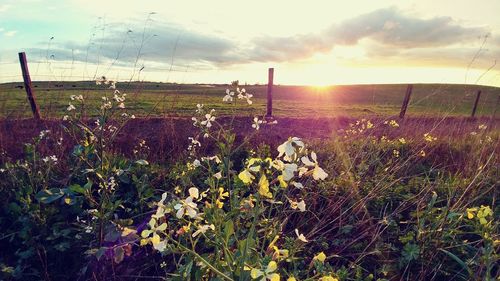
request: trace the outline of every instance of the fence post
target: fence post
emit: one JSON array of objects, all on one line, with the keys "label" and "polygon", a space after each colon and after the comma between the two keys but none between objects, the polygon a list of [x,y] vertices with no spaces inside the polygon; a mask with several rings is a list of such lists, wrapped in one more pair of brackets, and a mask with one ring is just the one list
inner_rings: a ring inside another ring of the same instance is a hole
[{"label": "fence post", "polygon": [[273,84],[274,72],[274,68],[269,68],[268,71],[268,77],[267,96],[267,108],[266,117],[272,117],[272,94]]},{"label": "fence post", "polygon": [[477,93],[473,108],[471,115],[471,118],[474,118],[475,116],[475,115],[477,108],[478,104],[481,94],[481,90],[478,90]]},{"label": "fence post", "polygon": [[38,120],[40,119],[40,114],[38,105],[36,103],[35,95],[32,88],[32,84],[30,76],[27,62],[26,55],[24,52],[20,52],[19,55],[19,59],[22,71],[23,78],[24,82],[24,86],[26,91],[29,103],[30,103],[34,118]]},{"label": "fence post", "polygon": [[409,103],[413,88],[413,85],[411,84],[410,83],[407,87],[406,93],[403,102],[400,113],[399,117],[402,119],[403,119],[406,113],[407,109]]}]

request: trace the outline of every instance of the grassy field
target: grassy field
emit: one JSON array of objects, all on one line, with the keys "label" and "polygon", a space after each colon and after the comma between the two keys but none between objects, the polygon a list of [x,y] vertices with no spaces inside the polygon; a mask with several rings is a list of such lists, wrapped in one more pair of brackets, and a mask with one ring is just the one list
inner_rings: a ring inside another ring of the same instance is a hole
[{"label": "grassy field", "polygon": [[[344,116],[359,117],[369,115],[385,116],[398,114],[407,86],[403,84],[392,84],[388,85],[352,85],[321,87],[299,86],[275,86],[273,94],[274,115],[281,117],[331,117]],[[144,117],[163,116],[191,116],[197,103],[202,103],[217,110],[219,115],[228,115],[235,111],[239,115],[263,115],[265,111],[267,86],[263,85],[244,86],[248,92],[254,94],[254,104],[251,108],[242,103],[230,108],[221,102],[228,85],[201,85],[153,83],[135,83],[119,83],[117,88],[128,95],[127,107],[129,113]],[[418,116],[466,116],[470,115],[477,90],[482,90],[482,95],[477,112],[477,116],[489,116],[494,112],[500,92],[499,88],[482,86],[451,84],[415,84],[407,115]],[[34,82],[37,100],[44,118],[62,117],[68,104],[69,96],[82,94],[86,101],[85,116],[96,116],[97,112],[92,110],[103,95],[111,93],[105,87],[89,82]],[[31,116],[30,108],[27,103],[25,90],[19,87],[22,83],[0,84],[0,118],[25,118]]]}]

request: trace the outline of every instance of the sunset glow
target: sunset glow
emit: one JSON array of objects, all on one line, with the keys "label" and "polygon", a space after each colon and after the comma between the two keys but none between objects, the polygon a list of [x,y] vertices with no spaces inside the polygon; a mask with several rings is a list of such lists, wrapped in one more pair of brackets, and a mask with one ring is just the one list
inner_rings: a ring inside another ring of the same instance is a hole
[{"label": "sunset glow", "polygon": [[277,84],[319,85],[385,83],[474,83],[500,86],[500,73],[495,62],[500,56],[500,19],[495,15],[500,9],[500,1],[484,1],[479,5],[470,1],[376,1],[319,1],[312,3],[290,3],[286,1],[254,1],[251,5],[245,2],[223,1],[161,1],[119,1],[75,0],[69,1],[1,0],[0,8],[0,82],[20,81],[19,71],[16,59],[18,51],[26,51],[36,80],[88,80],[100,75],[106,75],[118,80],[144,80],[185,83],[226,83],[237,79],[252,84],[266,82],[267,67],[275,67]]}]

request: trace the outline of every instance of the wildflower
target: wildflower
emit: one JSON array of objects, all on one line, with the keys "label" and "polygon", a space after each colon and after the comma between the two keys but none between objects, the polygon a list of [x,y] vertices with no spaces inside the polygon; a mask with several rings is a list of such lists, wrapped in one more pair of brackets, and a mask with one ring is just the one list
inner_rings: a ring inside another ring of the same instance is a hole
[{"label": "wildflower", "polygon": [[490,207],[481,205],[481,206],[477,213],[477,216],[479,220],[480,224],[484,225],[488,223],[488,222],[486,219],[486,217],[494,215]]},{"label": "wildflower", "polygon": [[212,125],[212,123],[210,123],[215,121],[215,116],[213,116],[209,113],[208,112],[205,116],[206,120],[201,121],[201,123],[200,124],[207,127],[208,128],[210,128]]},{"label": "wildflower", "polygon": [[194,168],[200,167],[201,166],[201,162],[197,159],[195,159],[192,164]]},{"label": "wildflower", "polygon": [[252,127],[253,128],[256,130],[259,130],[260,128],[260,124],[264,123],[263,122],[263,121],[258,119],[258,117],[254,117]]},{"label": "wildflower", "polygon": [[136,116],[132,114],[130,117],[131,119],[135,119],[136,117]]},{"label": "wildflower", "polygon": [[425,151],[423,150],[422,149],[419,153],[419,154],[421,157],[425,157],[426,155]]},{"label": "wildflower", "polygon": [[280,157],[284,156],[284,160],[291,162],[294,161],[297,156],[296,146],[299,150],[299,153],[304,147],[304,143],[297,137],[292,137],[287,140],[287,141],[280,145],[277,149],[279,153],[278,157]]},{"label": "wildflower", "polygon": [[213,175],[216,179],[220,180],[222,177],[222,172],[220,171],[218,172]]},{"label": "wildflower", "polygon": [[402,144],[406,144],[406,142],[405,138],[399,138],[398,141]]},{"label": "wildflower", "polygon": [[246,169],[244,170],[238,174],[238,178],[244,183],[246,184],[250,184],[255,178],[256,177],[252,175],[248,169]]},{"label": "wildflower", "polygon": [[324,262],[326,259],[327,258],[324,252],[321,252],[319,253],[313,257],[313,261],[316,260],[322,263],[324,263]]},{"label": "wildflower", "polygon": [[49,133],[50,133],[50,130],[42,130],[41,132],[40,130],[39,138],[42,139]]},{"label": "wildflower", "polygon": [[269,189],[269,182],[264,174],[263,174],[260,179],[258,184],[259,188],[259,194],[267,198],[272,198],[273,196]]},{"label": "wildflower", "polygon": [[181,218],[186,214],[187,215],[191,218],[195,218],[197,214],[197,204],[192,201],[200,196],[197,188],[193,187],[189,189],[189,191],[190,195],[185,200],[181,200],[181,203],[176,204],[173,208],[177,210],[176,215],[176,217],[180,219]]},{"label": "wildflower", "polygon": [[366,124],[366,128],[369,129],[373,128],[374,127],[373,123],[370,123],[372,122],[368,120]]},{"label": "wildflower", "polygon": [[298,239],[303,242],[305,243],[309,242],[304,235],[299,233],[298,229],[295,229],[295,233],[296,233]]},{"label": "wildflower", "polygon": [[487,129],[487,126],[484,124],[480,124],[478,127],[479,130],[483,130]]},{"label": "wildflower", "polygon": [[247,93],[245,89],[241,89],[237,88],[238,96],[237,94],[238,99],[246,99],[247,103],[250,105],[253,103],[252,100],[249,100],[254,96],[251,94]]},{"label": "wildflower", "polygon": [[393,153],[394,157],[398,158],[400,156],[400,152],[397,150],[393,150]]},{"label": "wildflower", "polygon": [[217,208],[221,209],[223,207],[224,203],[222,201],[226,199],[229,195],[229,192],[225,191],[223,187],[220,187],[218,191],[219,192],[218,197],[216,201]]},{"label": "wildflower", "polygon": [[42,161],[46,163],[51,162],[51,163],[56,164],[58,160],[58,158],[54,155],[50,156],[49,156],[42,158]]},{"label": "wildflower", "polygon": [[324,180],[329,175],[320,167],[319,166],[317,160],[317,156],[315,152],[311,152],[311,157],[312,161],[307,157],[309,156],[302,156],[301,161],[307,166],[314,167],[313,170],[313,178],[316,180]]},{"label": "wildflower", "polygon": [[195,237],[199,235],[199,234],[203,234],[209,229],[215,230],[215,228],[214,224],[209,224],[211,225],[204,225],[198,226],[198,230],[195,231],[192,235],[192,237]]},{"label": "wildflower", "polygon": [[428,133],[425,133],[424,136],[424,140],[428,142],[432,142],[438,140],[436,139],[438,138],[434,137]]},{"label": "wildflower", "polygon": [[385,121],[384,124],[387,124],[392,127],[395,128],[399,127],[399,125],[395,120],[391,120],[389,121]]},{"label": "wildflower", "polygon": [[273,273],[277,270],[277,263],[274,261],[270,261],[269,263],[263,271],[255,268],[251,270],[251,274],[252,279],[259,279],[260,281],[264,281],[268,280],[273,281],[279,281],[281,276],[277,273]]},{"label": "wildflower", "polygon": [[181,193],[181,189],[180,186],[176,186],[174,189],[174,191],[176,194],[180,194]]},{"label": "wildflower", "polygon": [[204,105],[202,104],[197,104],[197,106],[196,113],[200,114],[204,111],[203,110]]},{"label": "wildflower", "polygon": [[69,117],[68,115],[64,115],[62,119],[64,121],[66,121],[70,118]]},{"label": "wildflower", "polygon": [[119,103],[117,107],[121,109],[124,109],[125,108],[125,104],[122,102],[120,103]]},{"label": "wildflower", "polygon": [[235,93],[234,92],[229,90],[230,89],[226,89],[226,94],[223,99],[223,102],[231,102],[233,101],[233,97]]},{"label": "wildflower", "polygon": [[70,103],[69,104],[67,108],[67,112],[68,111],[76,110],[75,106]]},{"label": "wildflower", "polygon": [[291,206],[291,208],[295,210],[295,209],[299,209],[300,212],[305,212],[306,210],[306,205],[304,200],[302,200],[298,202],[291,200],[289,200],[289,202]]},{"label": "wildflower", "polygon": [[288,281],[297,281],[295,277],[294,276],[290,276],[287,280]]},{"label": "wildflower", "polygon": [[[163,233],[167,228],[167,223],[165,222],[161,224],[158,224],[157,220],[155,218],[151,218],[151,219],[148,223],[149,229],[146,229],[141,232],[141,237],[142,237],[144,241],[141,240],[141,244],[144,244],[150,241],[155,249],[161,252],[162,250],[163,252],[166,247],[166,240],[162,241],[161,240],[159,233]],[[149,237],[152,235],[151,239]]]}]

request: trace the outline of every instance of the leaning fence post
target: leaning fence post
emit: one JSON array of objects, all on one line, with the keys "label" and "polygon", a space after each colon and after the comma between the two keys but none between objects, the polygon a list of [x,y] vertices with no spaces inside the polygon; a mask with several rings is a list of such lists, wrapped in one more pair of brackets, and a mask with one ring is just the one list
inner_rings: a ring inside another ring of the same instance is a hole
[{"label": "leaning fence post", "polygon": [[274,68],[269,68],[268,73],[268,77],[267,96],[267,108],[266,117],[272,117],[272,94],[273,84]]},{"label": "leaning fence post", "polygon": [[478,90],[477,93],[473,108],[471,115],[471,118],[474,118],[475,116],[476,111],[477,109],[478,103],[480,99],[481,94],[481,90]]},{"label": "leaning fence post", "polygon": [[410,99],[412,93],[413,85],[411,84],[410,83],[407,87],[406,93],[403,102],[400,113],[399,117],[402,119],[403,119],[407,110],[407,109]]},{"label": "leaning fence post", "polygon": [[30,103],[34,118],[38,120],[40,119],[40,114],[38,106],[36,103],[35,95],[32,88],[32,84],[30,76],[27,62],[26,55],[24,52],[20,52],[19,55],[19,59],[22,71],[23,78],[24,82],[24,86],[26,91],[29,103]]}]

